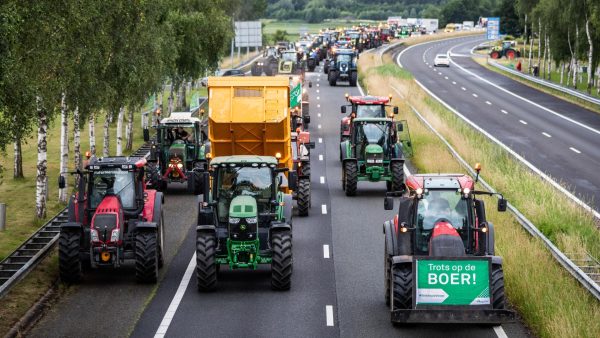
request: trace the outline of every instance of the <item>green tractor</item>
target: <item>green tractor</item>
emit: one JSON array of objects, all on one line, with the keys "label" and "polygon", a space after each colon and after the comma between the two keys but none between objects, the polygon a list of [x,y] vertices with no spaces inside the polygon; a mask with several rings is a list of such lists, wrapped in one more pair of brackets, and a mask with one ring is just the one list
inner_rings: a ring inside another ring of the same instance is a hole
[{"label": "green tractor", "polygon": [[365,117],[352,119],[350,138],[340,143],[340,158],[342,162],[342,186],[347,196],[356,196],[358,181],[380,182],[385,180],[388,191],[399,191],[404,190],[404,159],[402,143],[398,136],[404,128],[402,122],[397,122],[390,118],[377,118]]},{"label": "green tractor", "polygon": [[522,56],[519,50],[513,48],[514,41],[503,41],[501,46],[494,47],[489,55],[493,59],[500,59],[504,57],[511,60]]},{"label": "green tractor", "polygon": [[232,269],[256,269],[261,264],[271,264],[271,285],[274,290],[287,290],[291,288],[292,265],[292,195],[283,191],[296,188],[295,176],[290,173],[288,181],[284,173],[290,168],[278,168],[278,159],[270,156],[237,155],[214,157],[210,163],[211,171],[204,173],[204,199],[199,211],[197,230],[196,264],[197,285],[199,291],[212,291],[216,289],[220,265],[227,265]]},{"label": "green tractor", "polygon": [[207,169],[207,161],[205,154],[209,152],[210,144],[202,142],[205,138],[201,128],[201,120],[193,116],[188,112],[173,112],[170,117],[162,119],[157,127],[157,139],[153,142],[148,163],[148,185],[160,191],[167,191],[168,183],[177,182],[187,184],[188,193],[200,194],[202,190],[202,184],[201,173]]}]

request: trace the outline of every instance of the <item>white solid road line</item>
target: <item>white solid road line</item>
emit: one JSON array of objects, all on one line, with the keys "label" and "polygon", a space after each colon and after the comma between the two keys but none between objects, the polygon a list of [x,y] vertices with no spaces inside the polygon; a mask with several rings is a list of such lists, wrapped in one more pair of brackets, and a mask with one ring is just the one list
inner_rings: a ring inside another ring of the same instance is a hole
[{"label": "white solid road line", "polygon": [[325,259],[329,259],[330,257],[329,245],[325,244],[324,246],[323,244],[323,255]]},{"label": "white solid road line", "polygon": [[323,161],[323,156],[321,153],[319,156],[319,161]]},{"label": "white solid road line", "polygon": [[194,252],[184,274],[177,290],[162,320],[154,336],[156,338],[160,338],[164,337],[167,331],[187,288],[196,266],[196,253]]},{"label": "white solid road line", "polygon": [[331,305],[326,305],[326,325],[329,326],[334,326],[333,310],[333,306]]},{"label": "white solid road line", "polygon": [[553,137],[549,134],[545,132],[542,132],[543,135],[549,138]]},{"label": "white solid road line", "polygon": [[502,327],[498,325],[493,327],[494,331],[496,334],[498,338],[508,338],[507,334],[505,332]]},{"label": "white solid road line", "polygon": [[501,108],[501,112],[505,114],[509,114],[508,113],[506,110],[502,109]]},{"label": "white solid road line", "polygon": [[529,124],[527,122],[523,120],[519,120],[519,122],[525,125]]},{"label": "white solid road line", "polygon": [[318,143],[322,143],[322,138],[318,138]]},{"label": "white solid road line", "polygon": [[320,176],[320,183],[323,184],[325,183],[325,177],[324,176]]},{"label": "white solid road line", "polygon": [[322,214],[325,214],[323,215],[327,214],[327,206],[326,204],[322,204]]},{"label": "white solid road line", "polygon": [[582,152],[577,149],[573,147],[570,147],[569,149],[578,154],[582,154],[580,153]]},{"label": "white solid road line", "polygon": [[493,104],[489,101],[484,102],[489,105],[491,105]]}]

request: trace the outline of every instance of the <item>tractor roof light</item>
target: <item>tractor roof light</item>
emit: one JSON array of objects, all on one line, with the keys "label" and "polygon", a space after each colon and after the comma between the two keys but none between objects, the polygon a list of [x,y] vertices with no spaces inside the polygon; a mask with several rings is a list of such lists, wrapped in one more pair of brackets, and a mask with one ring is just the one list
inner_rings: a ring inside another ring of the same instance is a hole
[{"label": "tractor roof light", "polygon": [[464,188],[462,192],[463,192],[465,198],[468,198],[471,191],[469,188]]},{"label": "tractor roof light", "polygon": [[475,165],[475,169],[476,171],[480,171],[481,169],[481,165],[480,163],[476,163]]},{"label": "tractor roof light", "polygon": [[392,95],[391,92],[388,96],[389,98],[389,102],[393,101],[392,100]]},{"label": "tractor roof light", "polygon": [[86,150],[85,155],[87,159],[90,159],[91,156],[91,152],[89,151],[87,151]]},{"label": "tractor roof light", "polygon": [[345,98],[348,102],[349,98],[349,94],[347,93],[345,93]]},{"label": "tractor roof light", "polygon": [[280,160],[282,156],[280,152],[278,152],[275,154],[275,158],[279,160]]},{"label": "tractor roof light", "polygon": [[423,189],[421,188],[417,188],[416,191],[417,198],[420,198],[418,199],[422,198],[423,193]]},{"label": "tractor roof light", "polygon": [[209,152],[207,153],[206,153],[205,157],[208,159],[212,158],[212,154]]}]

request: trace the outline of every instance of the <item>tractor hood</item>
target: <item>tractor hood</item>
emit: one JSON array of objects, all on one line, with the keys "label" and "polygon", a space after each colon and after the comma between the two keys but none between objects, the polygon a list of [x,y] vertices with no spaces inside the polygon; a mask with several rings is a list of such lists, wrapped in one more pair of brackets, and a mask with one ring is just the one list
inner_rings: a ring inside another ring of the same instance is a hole
[{"label": "tractor hood", "polygon": [[168,153],[169,155],[169,159],[172,159],[176,157],[185,162],[186,158],[185,159],[186,153],[186,147],[185,143],[174,143],[174,144],[170,146]]},{"label": "tractor hood", "polygon": [[293,70],[293,66],[294,62],[292,61],[282,61],[280,64],[279,68],[279,72],[282,73],[291,73]]},{"label": "tractor hood", "polygon": [[257,205],[256,201],[253,197],[249,196],[245,196],[241,195],[243,196],[238,196],[233,199],[230,204],[229,213],[229,218],[242,218],[257,217]]},{"label": "tractor hood", "polygon": [[383,149],[380,145],[376,144],[370,144],[365,147],[365,153],[368,154],[379,154],[383,153]]}]

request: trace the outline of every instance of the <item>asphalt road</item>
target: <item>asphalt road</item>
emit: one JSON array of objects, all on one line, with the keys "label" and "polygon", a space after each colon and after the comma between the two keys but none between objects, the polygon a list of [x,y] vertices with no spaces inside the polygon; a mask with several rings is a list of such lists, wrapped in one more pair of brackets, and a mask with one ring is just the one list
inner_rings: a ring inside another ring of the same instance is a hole
[{"label": "asphalt road", "polygon": [[[486,40],[481,36],[454,39],[419,45],[406,50],[400,57],[401,65],[415,75],[416,79],[442,100],[516,152],[539,169],[571,189],[597,210],[600,210],[600,176],[596,173],[600,163],[600,115],[576,105],[544,93],[487,69],[472,60],[471,49]],[[436,54],[450,54],[452,61],[451,66],[447,68],[433,67],[433,60]]]},{"label": "asphalt road", "polygon": [[383,244],[382,223],[394,214],[383,209],[384,183],[373,184],[359,183],[358,197],[346,197],[341,188],[341,166],[338,160],[340,108],[345,103],[344,93],[359,94],[358,89],[342,85],[330,88],[319,66],[318,72],[307,74],[314,87],[309,89],[312,121],[309,129],[317,147],[312,152],[312,207],[308,218],[295,217],[293,224],[293,242],[294,272],[291,291],[275,292],[270,289],[270,276],[268,268],[257,270],[221,271],[218,290],[213,293],[197,293],[194,273],[195,233],[193,224],[196,220],[197,198],[174,190],[165,197],[167,261],[157,288],[135,284],[133,270],[98,271],[86,276],[82,284],[69,290],[30,334],[34,337],[80,337],[84,336],[107,337],[154,337],[162,324],[168,324],[167,337],[451,337],[502,337],[503,331],[510,337],[527,337],[526,331],[519,322],[494,328],[474,325],[421,325],[399,328],[390,324],[390,313],[384,302],[383,287]]}]

